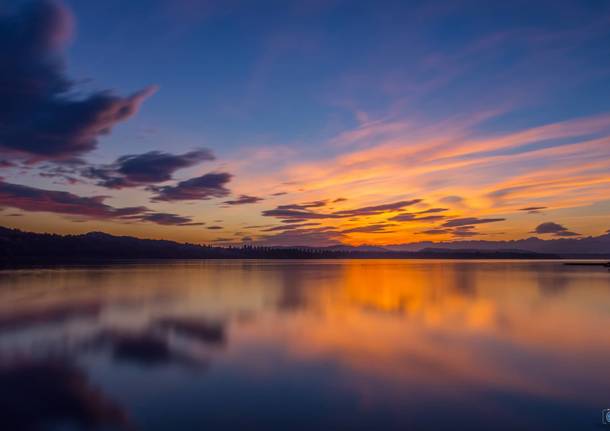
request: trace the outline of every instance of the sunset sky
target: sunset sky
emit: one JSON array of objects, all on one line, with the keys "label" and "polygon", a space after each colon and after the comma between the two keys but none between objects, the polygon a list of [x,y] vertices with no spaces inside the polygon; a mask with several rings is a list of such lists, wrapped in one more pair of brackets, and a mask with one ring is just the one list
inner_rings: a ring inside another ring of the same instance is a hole
[{"label": "sunset sky", "polygon": [[107,0],[25,1],[0,2],[0,225],[38,232],[81,233],[92,231],[202,243],[246,243],[287,245],[382,244],[472,239],[567,238],[602,235],[610,229],[610,2],[603,0],[579,1],[371,1]]}]

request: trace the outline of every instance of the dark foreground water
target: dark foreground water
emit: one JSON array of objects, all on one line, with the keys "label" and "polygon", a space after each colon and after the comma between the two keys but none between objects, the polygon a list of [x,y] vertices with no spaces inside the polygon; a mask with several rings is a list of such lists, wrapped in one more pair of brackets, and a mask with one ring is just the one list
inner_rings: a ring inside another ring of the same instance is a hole
[{"label": "dark foreground water", "polygon": [[417,430],[601,430],[601,409],[610,407],[610,272],[597,267],[567,267],[554,262],[356,261],[219,261],[138,264],[29,270],[0,271],[0,430],[34,430]]}]

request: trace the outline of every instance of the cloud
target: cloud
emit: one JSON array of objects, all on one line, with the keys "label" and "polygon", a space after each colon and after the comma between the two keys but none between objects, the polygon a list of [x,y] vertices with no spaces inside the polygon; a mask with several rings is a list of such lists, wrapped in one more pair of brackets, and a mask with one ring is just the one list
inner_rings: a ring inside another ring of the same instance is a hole
[{"label": "cloud", "polygon": [[534,206],[530,207],[520,208],[519,211],[521,211],[526,212],[531,214],[540,213],[540,211],[545,209],[548,207],[540,206]]},{"label": "cloud", "polygon": [[311,222],[310,223],[292,224],[276,226],[263,229],[263,232],[269,232],[284,231],[298,229],[306,227],[315,226],[319,225],[319,223]]},{"label": "cloud", "polygon": [[151,199],[154,201],[169,201],[192,200],[206,200],[215,197],[226,197],[231,192],[225,186],[231,180],[232,175],[228,173],[209,173],[201,176],[182,181],[174,186],[150,186],[149,190],[153,191],[157,194]]},{"label": "cloud", "polygon": [[567,228],[559,224],[552,222],[546,222],[538,225],[532,233],[544,234],[551,233],[555,233],[563,231],[567,231]]},{"label": "cloud", "polygon": [[418,203],[422,201],[422,199],[411,199],[413,200],[402,201],[386,204],[374,206],[370,206],[358,208],[350,210],[344,210],[335,212],[334,214],[343,217],[364,216],[382,214],[382,213],[400,210],[404,208]]},{"label": "cloud", "polygon": [[98,180],[97,185],[113,189],[118,189],[158,183],[171,180],[173,173],[180,169],[191,167],[201,162],[214,160],[215,158],[211,151],[207,149],[200,149],[183,154],[177,155],[156,151],[152,151],[137,155],[126,155],[119,158],[111,165],[85,168],[81,173],[85,177]]},{"label": "cloud", "polygon": [[448,229],[429,229],[418,233],[432,235],[436,235],[447,234],[452,232],[452,230]]},{"label": "cloud", "polygon": [[276,208],[278,209],[285,210],[306,210],[310,208],[318,208],[327,205],[327,201],[325,200],[317,200],[319,201],[308,202],[299,204],[294,204],[280,205]]},{"label": "cloud", "polygon": [[142,221],[146,221],[156,223],[162,225],[190,226],[201,226],[206,224],[202,222],[193,222],[190,217],[182,216],[176,214],[168,213],[151,213],[138,216],[136,217]]},{"label": "cloud", "polygon": [[60,1],[46,1],[30,2],[15,14],[0,16],[0,125],[0,150],[5,156],[26,159],[29,163],[45,160],[63,160],[77,157],[96,148],[99,137],[108,134],[117,123],[127,120],[137,112],[142,102],[156,91],[156,87],[148,87],[127,97],[117,96],[108,91],[99,91],[83,97],[75,96],[74,82],[66,77],[64,68],[66,47],[72,35],[73,19],[68,9]]},{"label": "cloud", "polygon": [[110,219],[136,215],[148,211],[145,207],[138,207],[116,208],[103,203],[107,196],[81,197],[68,192],[42,189],[0,181],[0,205],[26,211],[41,212],[51,212],[100,219]]},{"label": "cloud", "polygon": [[546,222],[538,225],[532,233],[543,234],[553,234],[554,236],[565,237],[580,236],[580,234],[571,231],[563,225],[557,223],[551,222]]},{"label": "cloud", "polygon": [[264,198],[254,196],[246,195],[240,195],[237,199],[225,201],[222,203],[229,205],[235,205],[252,204],[264,200]]},{"label": "cloud", "polygon": [[451,234],[456,237],[469,237],[481,235],[481,233],[471,230],[463,230],[458,228],[451,231]]},{"label": "cloud", "polygon": [[418,213],[403,213],[389,218],[388,220],[393,221],[407,222],[414,221],[436,221],[441,220],[446,218],[446,216],[440,215],[432,215],[420,217],[417,216]]},{"label": "cloud", "polygon": [[482,219],[473,217],[468,217],[466,218],[459,218],[450,220],[442,224],[442,227],[454,227],[470,225],[497,222],[507,220],[503,218],[486,218]]},{"label": "cloud", "polygon": [[281,205],[272,210],[266,210],[262,212],[263,216],[274,217],[285,220],[294,219],[301,221],[312,219],[332,219],[353,217],[375,215],[397,211],[408,206],[413,205],[422,201],[421,199],[412,199],[414,200],[402,201],[380,205],[363,207],[352,209],[337,211],[330,213],[322,213],[307,211],[306,208],[325,206],[327,201],[318,201],[302,204],[297,204]]},{"label": "cloud", "polygon": [[393,231],[386,230],[390,227],[398,226],[396,224],[388,223],[380,223],[382,224],[377,224],[362,226],[346,229],[340,232],[344,234],[351,233],[388,233]]},{"label": "cloud", "polygon": [[429,209],[420,211],[415,214],[427,214],[434,213],[445,212],[449,210],[448,208],[431,208]]},{"label": "cloud", "polygon": [[581,234],[575,232],[569,231],[563,231],[555,233],[555,236],[562,237],[569,237],[580,236]]},{"label": "cloud", "polygon": [[0,181],[0,206],[15,208],[25,211],[38,212],[48,212],[83,217],[91,219],[101,219],[129,221],[146,221],[164,225],[177,225],[182,226],[199,225],[200,223],[192,222],[191,218],[168,213],[156,213],[143,206],[115,208],[104,203],[106,196],[82,197],[68,192],[42,189]]},{"label": "cloud", "polygon": [[271,210],[266,210],[262,212],[263,216],[280,218],[281,219],[296,219],[299,221],[311,219],[321,219],[338,218],[341,217],[333,214],[327,214],[304,211],[289,209],[282,209],[278,207],[278,208]]},{"label": "cloud", "polygon": [[208,226],[207,229],[212,230],[220,230],[224,228],[221,226],[213,225],[215,226]]}]

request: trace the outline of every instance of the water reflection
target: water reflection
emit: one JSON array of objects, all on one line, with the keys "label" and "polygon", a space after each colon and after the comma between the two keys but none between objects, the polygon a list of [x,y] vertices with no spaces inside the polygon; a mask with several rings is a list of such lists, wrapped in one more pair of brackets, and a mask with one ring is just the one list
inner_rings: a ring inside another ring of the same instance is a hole
[{"label": "water reflection", "polygon": [[610,378],[604,368],[610,359],[610,273],[600,268],[564,267],[554,262],[345,261],[208,261],[9,271],[0,272],[0,408],[3,429],[17,430],[130,429],[152,430],[199,429],[406,429],[429,430],[458,429],[480,430],[495,429],[597,429],[600,409],[610,404]]}]

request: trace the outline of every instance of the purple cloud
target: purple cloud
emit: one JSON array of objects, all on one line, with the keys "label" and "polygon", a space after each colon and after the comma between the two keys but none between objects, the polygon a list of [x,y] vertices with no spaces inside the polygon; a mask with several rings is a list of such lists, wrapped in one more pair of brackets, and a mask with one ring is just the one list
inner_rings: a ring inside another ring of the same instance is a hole
[{"label": "purple cloud", "polygon": [[223,203],[229,205],[236,205],[251,204],[259,202],[264,200],[264,198],[254,196],[246,195],[240,195],[239,197],[233,200],[224,201]]},{"label": "purple cloud", "polygon": [[344,210],[335,212],[334,214],[343,217],[347,217],[362,216],[382,214],[382,213],[400,210],[404,208],[418,203],[422,201],[422,199],[411,199],[413,200],[402,201],[386,204],[374,206],[370,206],[358,208],[350,210]]},{"label": "purple cloud", "polygon": [[313,219],[331,219],[375,215],[397,211],[408,206],[421,202],[420,198],[407,201],[401,201],[382,205],[362,207],[353,209],[337,211],[330,213],[323,213],[308,211],[308,208],[325,206],[328,201],[318,201],[302,204],[297,204],[281,205],[271,210],[266,210],[262,212],[262,216],[274,217],[286,220],[295,219],[301,221]]},{"label": "purple cloud", "polygon": [[116,208],[104,203],[106,196],[82,197],[68,192],[42,189],[0,181],[0,206],[8,207],[33,212],[48,212],[81,217],[91,219],[129,221],[145,221],[165,225],[172,225],[187,226],[200,224],[193,222],[190,218],[167,213],[156,213],[143,206]]},{"label": "purple cloud", "polygon": [[503,221],[507,219],[501,218],[482,218],[468,217],[466,218],[459,218],[446,221],[448,222],[443,223],[442,227],[456,227],[469,225],[489,223]]},{"label": "purple cloud", "polygon": [[38,1],[27,4],[17,14],[0,16],[0,135],[0,152],[7,157],[21,158],[33,163],[45,160],[63,160],[77,157],[96,148],[100,136],[108,134],[116,124],[126,120],[135,114],[144,100],[156,91],[156,87],[148,87],[127,97],[117,96],[108,91],[100,91],[84,97],[75,97],[74,82],[65,76],[64,65],[64,55],[67,43],[71,37],[73,24],[72,16],[66,7],[58,1]]},{"label": "purple cloud", "polygon": [[157,194],[151,199],[154,201],[170,201],[193,200],[206,200],[215,197],[226,197],[231,192],[224,186],[231,180],[232,175],[228,173],[209,173],[201,176],[182,181],[174,186],[150,186],[149,190],[153,191]]},{"label": "purple cloud", "polygon": [[540,211],[545,209],[548,207],[540,206],[534,206],[530,207],[520,208],[519,211],[527,212],[528,213],[533,214],[540,213]]},{"label": "purple cloud", "polygon": [[190,226],[201,226],[206,224],[202,222],[193,222],[191,218],[170,213],[151,213],[138,216],[138,220],[145,221],[156,223],[162,225]]},{"label": "purple cloud", "polygon": [[376,224],[361,226],[356,227],[347,229],[340,231],[344,234],[351,233],[389,233],[393,231],[386,230],[391,227],[397,226],[396,224],[388,223],[379,223],[381,224]]},{"label": "purple cloud", "polygon": [[210,161],[216,159],[209,149],[200,149],[183,154],[177,155],[156,151],[151,151],[143,154],[122,156],[111,165],[95,167],[88,167],[81,172],[83,176],[98,180],[97,185],[114,189],[118,189],[158,183],[171,180],[173,173],[180,169],[191,167],[204,161]]},{"label": "purple cloud", "polygon": [[546,222],[538,225],[532,233],[543,234],[553,234],[554,236],[565,237],[580,236],[580,234],[570,231],[564,226],[560,224],[552,222]]}]

